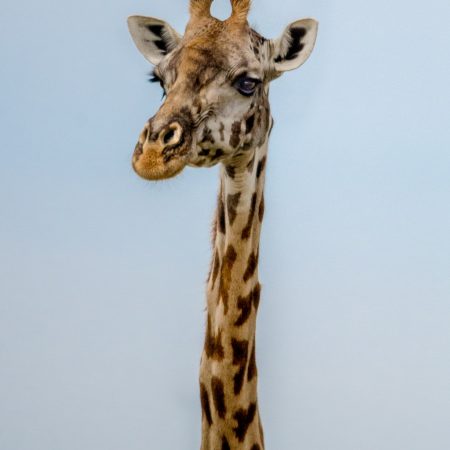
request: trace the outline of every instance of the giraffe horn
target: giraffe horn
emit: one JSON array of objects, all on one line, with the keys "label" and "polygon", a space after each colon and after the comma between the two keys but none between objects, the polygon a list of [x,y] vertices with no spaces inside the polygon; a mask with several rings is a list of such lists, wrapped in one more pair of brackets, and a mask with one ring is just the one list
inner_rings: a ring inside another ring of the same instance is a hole
[{"label": "giraffe horn", "polygon": [[190,13],[191,17],[199,18],[204,17],[208,18],[212,16],[211,15],[210,11],[213,0],[190,0]]},{"label": "giraffe horn", "polygon": [[247,21],[247,18],[250,10],[251,4],[251,0],[230,0],[232,7],[232,14],[229,20],[242,23]]}]

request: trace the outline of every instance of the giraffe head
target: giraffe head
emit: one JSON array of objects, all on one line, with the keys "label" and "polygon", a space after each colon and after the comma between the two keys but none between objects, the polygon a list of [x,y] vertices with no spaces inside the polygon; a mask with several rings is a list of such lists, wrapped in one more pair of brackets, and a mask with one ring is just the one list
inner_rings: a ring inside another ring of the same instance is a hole
[{"label": "giraffe head", "polygon": [[210,9],[213,0],[190,0],[190,19],[183,36],[179,35],[167,22],[150,17],[133,16],[128,19],[129,30],[137,47],[147,60],[154,65],[153,80],[160,83],[164,91],[165,99],[157,113],[147,121],[137,143],[133,157],[133,166],[138,175],[150,181],[174,177],[187,166],[210,167],[220,162],[226,163],[242,156],[265,143],[271,126],[268,98],[269,83],[286,71],[296,69],[308,58],[314,47],[318,23],[312,19],[299,20],[290,24],[278,39],[267,40],[251,29],[247,21],[251,0],[231,0],[233,14],[227,20],[221,21],[211,16]]}]

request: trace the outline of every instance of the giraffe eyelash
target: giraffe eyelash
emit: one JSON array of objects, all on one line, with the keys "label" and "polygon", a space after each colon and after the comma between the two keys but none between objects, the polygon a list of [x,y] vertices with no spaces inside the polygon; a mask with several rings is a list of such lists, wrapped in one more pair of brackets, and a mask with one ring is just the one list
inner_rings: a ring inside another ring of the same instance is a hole
[{"label": "giraffe eyelash", "polygon": [[159,83],[163,91],[162,100],[166,95],[166,91],[163,80],[156,74],[154,70],[148,75],[150,75],[149,82],[152,83]]},{"label": "giraffe eyelash", "polygon": [[156,71],[151,71],[149,75],[150,75],[149,82],[153,83],[157,83],[158,81],[162,86],[162,79],[154,72]]}]

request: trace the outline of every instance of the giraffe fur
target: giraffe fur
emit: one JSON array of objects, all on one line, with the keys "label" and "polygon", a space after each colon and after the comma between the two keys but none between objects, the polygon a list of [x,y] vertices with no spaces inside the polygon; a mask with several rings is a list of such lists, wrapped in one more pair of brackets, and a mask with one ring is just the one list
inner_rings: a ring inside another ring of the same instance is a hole
[{"label": "giraffe fur", "polygon": [[304,19],[291,23],[278,39],[268,40],[251,28],[247,20],[251,0],[231,0],[232,16],[224,21],[211,17],[210,8],[213,0],[190,0],[190,19],[183,35],[178,34],[167,22],[154,18],[132,15],[128,20],[130,32],[138,49],[154,66],[154,80],[160,82],[165,94],[164,102],[154,116],[147,121],[136,145],[132,160],[133,167],[137,174],[146,180],[160,180],[176,176],[187,167],[204,168],[220,165],[220,180],[217,209],[213,226],[213,256],[207,282],[206,335],[200,366],[200,401],[202,409],[202,427],[201,450],[264,450],[264,438],[257,393],[256,338],[256,319],[261,296],[261,286],[258,275],[260,235],[265,209],[264,188],[268,154],[268,142],[273,123],[269,101],[269,83],[284,72],[299,67],[309,56],[314,46],[318,23],[313,19]]}]

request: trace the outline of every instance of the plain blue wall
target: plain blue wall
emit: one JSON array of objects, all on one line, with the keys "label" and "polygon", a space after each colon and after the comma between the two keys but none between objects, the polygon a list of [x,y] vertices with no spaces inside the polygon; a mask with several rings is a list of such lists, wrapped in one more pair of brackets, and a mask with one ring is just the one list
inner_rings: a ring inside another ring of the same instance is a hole
[{"label": "plain blue wall", "polygon": [[[138,179],[131,170],[130,157],[142,126],[160,104],[160,87],[146,83],[149,67],[129,38],[125,18],[134,12],[168,19],[181,33],[187,19],[187,0],[147,1],[2,1],[0,20],[1,158],[0,171],[0,450],[174,450],[199,448],[200,424],[197,377],[204,325],[204,282],[209,264],[209,234],[217,187],[217,170],[188,170],[172,182],[149,184]],[[272,135],[267,185],[267,214],[262,237],[261,274],[263,293],[258,326],[261,407],[268,449],[343,450],[448,450],[450,446],[450,27],[450,3],[446,0],[419,1],[293,0],[278,2],[255,0],[251,21],[266,37],[276,37],[290,21],[310,15],[321,21],[316,51],[302,68],[273,83],[271,98],[276,125]],[[214,11],[223,18],[230,7],[225,0],[215,0]]]}]

